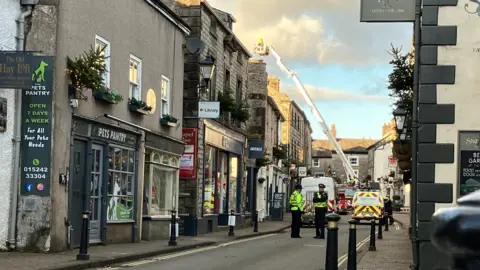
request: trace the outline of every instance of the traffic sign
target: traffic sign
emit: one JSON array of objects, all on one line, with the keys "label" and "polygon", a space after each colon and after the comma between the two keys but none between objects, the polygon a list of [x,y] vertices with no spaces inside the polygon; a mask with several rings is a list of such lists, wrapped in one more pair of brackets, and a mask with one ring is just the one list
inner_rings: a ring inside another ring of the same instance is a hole
[{"label": "traffic sign", "polygon": [[215,119],[219,118],[220,114],[220,102],[214,101],[200,101],[198,104],[198,117],[201,118]]},{"label": "traffic sign", "polygon": [[307,175],[307,168],[305,167],[298,167],[298,173],[299,177],[306,177]]}]

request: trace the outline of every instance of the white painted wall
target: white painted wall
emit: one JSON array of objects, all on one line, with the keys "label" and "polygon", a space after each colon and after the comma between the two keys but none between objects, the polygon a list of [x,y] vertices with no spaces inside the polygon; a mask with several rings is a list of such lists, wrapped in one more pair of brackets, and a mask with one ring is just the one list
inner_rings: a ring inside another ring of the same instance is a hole
[{"label": "white painted wall", "polygon": [[[456,65],[456,80],[454,85],[437,85],[437,104],[456,104],[455,109],[455,124],[437,125],[437,143],[452,143],[456,145],[454,159],[454,163],[450,164],[436,164],[435,177],[435,183],[452,183],[454,192],[453,197],[454,203],[457,199],[457,193],[458,169],[457,165],[458,153],[458,133],[460,130],[469,131],[476,131],[480,130],[480,117],[478,117],[478,107],[480,103],[480,93],[479,89],[480,81],[480,77],[476,73],[476,68],[480,60],[480,53],[475,50],[480,48],[480,16],[475,12],[477,8],[477,4],[467,0],[459,0],[457,6],[453,7],[439,7],[439,25],[457,25],[457,46],[438,46],[438,65]],[[454,204],[444,204],[436,203],[436,209],[450,206]],[[468,7],[464,6],[468,3]],[[468,13],[467,10],[473,13]]]},{"label": "white painted wall", "polygon": [[373,180],[377,181],[377,178],[388,176],[391,170],[392,170],[389,166],[389,162],[388,157],[393,155],[392,154],[392,145],[393,144],[389,143],[377,148],[374,152],[374,163]]},{"label": "white painted wall", "polygon": [[[0,205],[0,250],[5,249],[8,235],[9,214],[11,203],[11,178],[13,163],[13,127],[15,111],[14,110],[15,94],[13,89],[0,89],[0,97],[6,98],[8,103],[7,112],[7,131],[4,133],[0,133],[0,198],[2,198],[2,202]],[[16,50],[16,38],[17,30],[16,19],[21,15],[20,5],[18,0],[0,0],[0,18],[2,18],[2,22],[0,25],[0,50],[5,51],[9,51]]]}]

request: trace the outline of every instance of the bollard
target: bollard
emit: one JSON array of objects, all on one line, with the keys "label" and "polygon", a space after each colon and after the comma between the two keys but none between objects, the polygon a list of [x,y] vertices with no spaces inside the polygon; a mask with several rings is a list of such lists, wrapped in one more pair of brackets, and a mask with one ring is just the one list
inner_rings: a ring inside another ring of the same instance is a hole
[{"label": "bollard", "polygon": [[231,210],[230,215],[228,219],[229,231],[228,236],[234,236],[235,234],[234,235],[234,230],[236,219],[234,212],[234,210]]},{"label": "bollard", "polygon": [[326,216],[327,220],[327,228],[328,232],[327,237],[326,257],[325,264],[325,270],[338,270],[338,221],[340,220],[340,216],[335,213],[331,213]]},{"label": "bollard", "polygon": [[384,218],[380,218],[378,221],[379,225],[378,223],[378,239],[381,239],[379,240],[383,239],[383,234],[382,230]]},{"label": "bollard", "polygon": [[255,211],[254,218],[254,228],[253,232],[258,232],[258,211]]},{"label": "bollard", "polygon": [[383,231],[389,231],[389,216],[388,215],[384,218],[385,226],[385,230]]},{"label": "bollard", "polygon": [[375,219],[373,218],[371,218],[371,223],[370,238],[369,251],[376,251],[375,240],[375,235],[376,229]]},{"label": "bollard", "polygon": [[176,212],[175,210],[171,210],[172,215],[171,216],[171,232],[170,239],[168,245],[171,246],[175,246],[177,245],[176,236]]},{"label": "bollard", "polygon": [[90,212],[85,210],[82,214],[82,226],[81,237],[79,253],[76,258],[78,260],[89,260],[88,248],[89,244],[89,218]]},{"label": "bollard", "polygon": [[[457,200],[457,207],[442,208],[436,211],[432,217],[432,244],[440,251],[446,254],[452,260],[450,269],[461,270],[475,270],[480,269],[480,242],[473,239],[480,237],[480,208],[478,207],[480,203],[480,191],[476,191]],[[438,269],[441,267],[437,265]]]},{"label": "bollard", "polygon": [[348,260],[347,269],[350,270],[356,270],[357,268],[357,256],[356,245],[357,247],[356,238],[356,232],[359,221],[352,218],[349,222],[350,226],[349,231],[348,254]]}]

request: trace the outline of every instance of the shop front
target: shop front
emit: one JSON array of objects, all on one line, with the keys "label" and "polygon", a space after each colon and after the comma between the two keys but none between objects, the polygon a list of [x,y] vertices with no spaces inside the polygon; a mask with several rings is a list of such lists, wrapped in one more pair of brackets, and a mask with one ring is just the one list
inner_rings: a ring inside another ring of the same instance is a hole
[{"label": "shop front", "polygon": [[71,179],[69,185],[69,218],[70,244],[72,248],[79,247],[81,236],[81,215],[84,210],[90,211],[90,231],[89,235],[90,243],[119,243],[134,242],[137,236],[135,228],[138,221],[135,217],[137,201],[136,191],[137,185],[138,143],[140,138],[140,134],[130,130],[80,117],[74,117],[73,122],[73,142],[71,150],[70,167]]},{"label": "shop front", "polygon": [[241,215],[242,187],[243,173],[243,162],[242,158],[245,144],[245,137],[212,121],[205,120],[205,127],[204,169],[203,178],[203,199],[202,218],[198,220],[198,229],[199,233],[216,231],[218,226],[224,226],[228,225],[228,215],[232,209],[237,215],[237,225],[243,225],[243,218]]},{"label": "shop front", "polygon": [[[144,183],[142,219],[142,240],[155,240],[168,238],[170,233],[170,225],[172,210],[178,211],[179,177],[180,159],[184,151],[185,145],[182,141],[172,138],[162,136],[158,134],[147,133],[145,137],[145,153],[144,176]],[[179,213],[176,213],[177,218]]]}]

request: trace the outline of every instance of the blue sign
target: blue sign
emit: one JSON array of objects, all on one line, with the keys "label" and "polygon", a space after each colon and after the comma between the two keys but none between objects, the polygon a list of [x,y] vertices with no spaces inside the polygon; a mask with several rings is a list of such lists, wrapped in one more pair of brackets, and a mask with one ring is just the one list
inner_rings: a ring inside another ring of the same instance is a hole
[{"label": "blue sign", "polygon": [[27,184],[26,183],[25,188],[27,192],[31,192],[33,189],[33,184]]},{"label": "blue sign", "polygon": [[264,155],[264,140],[249,140],[248,143],[248,158],[253,159],[262,158]]}]

